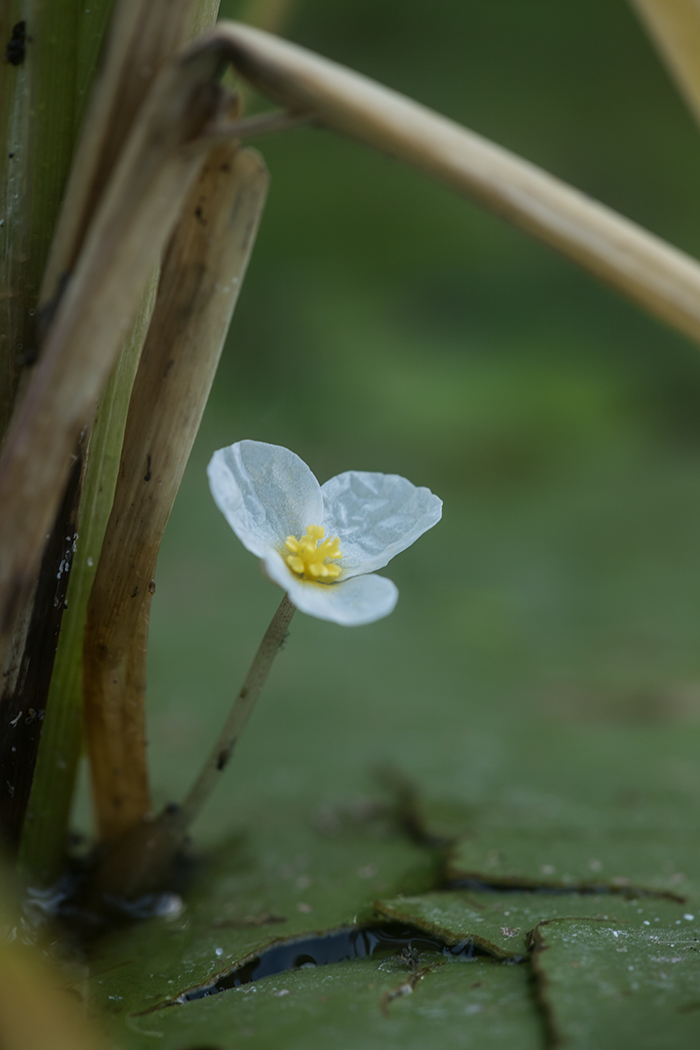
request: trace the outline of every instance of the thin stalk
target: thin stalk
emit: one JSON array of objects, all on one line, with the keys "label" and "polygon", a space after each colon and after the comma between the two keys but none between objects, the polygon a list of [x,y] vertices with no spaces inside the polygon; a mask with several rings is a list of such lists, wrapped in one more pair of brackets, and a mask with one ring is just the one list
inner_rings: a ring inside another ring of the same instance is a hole
[{"label": "thin stalk", "polygon": [[83,639],[88,602],[112,505],[119,469],[127,411],[134,379],[154,306],[159,274],[155,271],[153,275],[121,355],[101,399],[91,437],[78,522],[78,541],[66,597],[67,607],[62,623],[35,772],[19,852],[19,864],[29,884],[50,884],[59,876],[65,853],[65,844],[78,760],[81,752],[83,732],[82,671]]},{"label": "thin stalk", "polygon": [[205,764],[180,809],[180,822],[183,830],[187,829],[197,816],[215,788],[230,759],[265,683],[275,658],[286,636],[295,608],[286,593],[265,634],[229,715]]},{"label": "thin stalk", "polygon": [[630,0],[638,15],[659,51],[670,73],[696,120],[700,123],[700,6],[696,0]]},{"label": "thin stalk", "polygon": [[215,788],[230,759],[268,676],[275,658],[286,636],[295,607],[285,594],[264,636],[226,722],[204,766],[182,806],[170,805],[154,820],[144,820],[106,848],[93,883],[94,904],[97,908],[105,896],[133,899],[161,889],[171,877],[173,862],[183,846],[188,829]]}]

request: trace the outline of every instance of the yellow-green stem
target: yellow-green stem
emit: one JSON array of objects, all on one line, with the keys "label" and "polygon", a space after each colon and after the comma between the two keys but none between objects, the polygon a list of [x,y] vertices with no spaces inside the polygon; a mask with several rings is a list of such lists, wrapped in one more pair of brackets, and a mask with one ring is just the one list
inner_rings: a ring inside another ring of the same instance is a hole
[{"label": "yellow-green stem", "polygon": [[37,762],[19,853],[19,861],[25,880],[33,884],[50,884],[60,873],[77,768],[82,742],[82,668],[83,640],[87,606],[111,509],[119,469],[126,418],[133,383],[155,301],[158,275],[155,271],[146,291],[139,311],[101,401],[91,437],[78,526],[78,541],[67,594],[67,609],[63,618]]}]

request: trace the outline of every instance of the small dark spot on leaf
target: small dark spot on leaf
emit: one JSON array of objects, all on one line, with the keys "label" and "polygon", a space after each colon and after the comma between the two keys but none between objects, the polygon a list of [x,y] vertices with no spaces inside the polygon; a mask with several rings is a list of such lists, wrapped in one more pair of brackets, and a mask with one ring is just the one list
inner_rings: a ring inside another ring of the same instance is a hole
[{"label": "small dark spot on leaf", "polygon": [[243,687],[240,692],[240,695],[241,699],[246,699],[244,698],[248,695],[248,691],[247,687]]},{"label": "small dark spot on leaf", "polygon": [[8,63],[17,66],[23,63],[25,56],[26,32],[26,22],[23,20],[13,26],[10,39],[7,45],[5,56]]},{"label": "small dark spot on leaf", "polygon": [[149,482],[152,476],[151,471],[152,458],[150,454],[147,454],[147,470],[144,476],[144,481]]},{"label": "small dark spot on leaf", "polygon": [[226,766],[228,762],[230,755],[228,751],[224,750],[219,753],[217,760],[217,770],[222,771]]},{"label": "small dark spot on leaf", "polygon": [[138,591],[138,586],[136,586],[133,591],[131,595],[132,598],[136,596]]},{"label": "small dark spot on leaf", "polygon": [[201,206],[196,206],[194,214],[197,219],[202,225],[206,225],[206,222]]},{"label": "small dark spot on leaf", "polygon": [[14,158],[14,153],[12,152],[7,154],[10,159]]},{"label": "small dark spot on leaf", "polygon": [[229,172],[230,170],[230,165],[227,163],[225,163],[221,165],[220,170],[223,172]]}]

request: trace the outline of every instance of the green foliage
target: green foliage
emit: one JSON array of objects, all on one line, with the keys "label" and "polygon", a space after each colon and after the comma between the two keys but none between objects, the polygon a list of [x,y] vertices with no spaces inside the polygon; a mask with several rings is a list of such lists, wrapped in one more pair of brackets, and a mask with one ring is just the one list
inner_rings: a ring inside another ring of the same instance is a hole
[{"label": "green foliage", "polygon": [[602,1050],[632,1045],[643,1050],[664,1046],[681,1047],[694,1045],[700,1034],[700,998],[697,991],[700,974],[697,927],[690,929],[687,923],[653,921],[651,925],[565,919],[541,925],[536,932],[535,966],[540,977],[543,999],[550,1013],[552,1033],[559,1044],[574,1048],[598,1047]]}]

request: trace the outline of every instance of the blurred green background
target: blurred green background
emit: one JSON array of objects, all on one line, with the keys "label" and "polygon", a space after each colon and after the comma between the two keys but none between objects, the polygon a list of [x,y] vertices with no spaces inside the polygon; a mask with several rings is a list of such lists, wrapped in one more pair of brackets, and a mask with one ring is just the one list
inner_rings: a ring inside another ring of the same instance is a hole
[{"label": "blurred green background", "polygon": [[[671,811],[681,796],[699,798],[700,692],[700,352],[540,245],[410,169],[322,130],[299,130],[259,141],[272,177],[269,202],[210,405],[159,558],[150,647],[150,744],[157,801],[180,796],[212,742],[280,596],[228,528],[208,494],[204,469],[213,450],[245,437],[283,444],[307,461],[321,481],[349,468],[399,472],[444,498],[444,522],[384,570],[402,591],[395,614],[374,626],[346,629],[299,615],[220,794],[200,825],[202,835],[225,833],[227,817],[285,797],[313,806],[372,788],[367,770],[393,760],[429,790],[507,815],[565,796],[604,808],[613,782],[633,808],[653,796]],[[700,255],[700,136],[630,9],[620,0],[563,5],[559,0],[403,0],[297,0],[287,36],[412,96],[534,161],[696,255]],[[558,763],[537,762],[536,752],[559,755]],[[225,0],[221,14],[234,17],[238,6]]]}]

